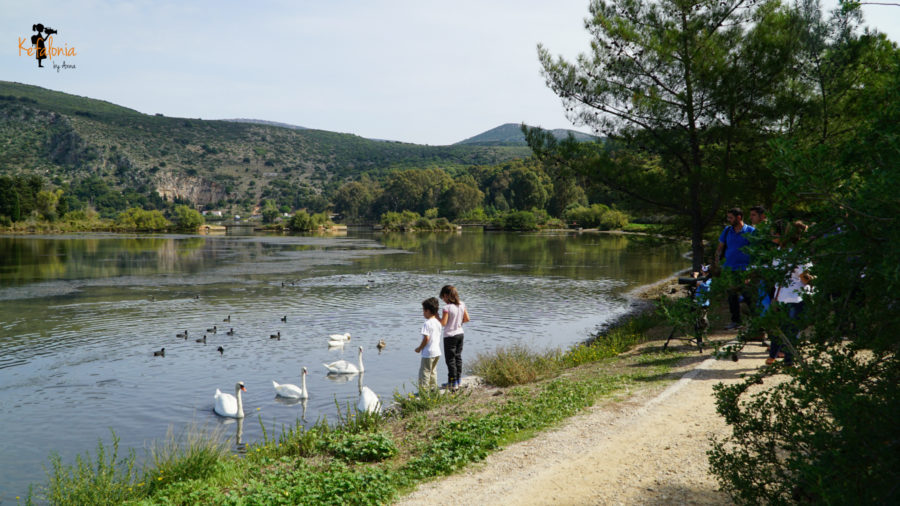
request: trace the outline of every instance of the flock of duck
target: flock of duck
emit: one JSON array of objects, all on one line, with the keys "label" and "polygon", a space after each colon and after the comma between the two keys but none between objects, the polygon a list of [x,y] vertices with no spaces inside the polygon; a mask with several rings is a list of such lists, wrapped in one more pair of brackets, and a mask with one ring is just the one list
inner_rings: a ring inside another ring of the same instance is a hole
[{"label": "flock of duck", "polygon": [[[234,395],[222,392],[217,388],[214,397],[215,405],[214,410],[216,414],[224,417],[242,419],[244,415],[241,394],[247,391],[244,382],[235,383],[235,391]],[[309,398],[306,379],[308,372],[306,367],[302,367],[301,376],[301,386],[290,384],[280,384],[273,379],[272,383],[277,397],[302,400]],[[364,373],[363,356],[363,347],[359,345],[357,365],[345,360],[339,360],[329,363],[322,363],[330,375],[352,375]],[[367,386],[360,385],[360,396],[357,405],[357,410],[372,413],[381,411],[381,402],[375,393]],[[328,336],[328,348],[344,346],[352,338],[350,333],[334,334]],[[177,333],[176,337],[187,341],[189,333],[186,329],[183,333]],[[386,346],[385,340],[381,339],[376,346],[380,353]],[[154,356],[165,357],[165,347],[160,350],[152,352]],[[281,334],[279,330],[276,334],[270,334],[270,339],[281,340]],[[194,342],[205,344],[207,340],[207,333]],[[205,330],[214,334],[218,332],[218,326],[214,326]],[[234,327],[224,333],[230,336],[234,335]],[[232,315],[228,315],[222,322],[230,323]],[[224,348],[220,345],[217,350],[220,354],[224,354]],[[280,320],[285,323],[288,317],[284,315]]]}]

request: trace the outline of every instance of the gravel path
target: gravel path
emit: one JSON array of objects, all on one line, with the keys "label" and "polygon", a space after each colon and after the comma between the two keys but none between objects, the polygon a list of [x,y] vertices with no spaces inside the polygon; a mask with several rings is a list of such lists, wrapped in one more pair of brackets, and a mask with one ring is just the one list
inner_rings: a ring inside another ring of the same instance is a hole
[{"label": "gravel path", "polygon": [[535,504],[661,505],[680,504],[732,504],[709,473],[706,453],[710,446],[710,436],[727,434],[726,424],[715,412],[712,386],[720,382],[737,382],[742,373],[749,373],[762,365],[765,358],[764,347],[751,345],[744,348],[739,361],[706,359],[670,386],[645,389],[634,393],[624,400],[599,403],[584,414],[574,417],[557,429],[539,435],[533,439],[512,445],[458,474],[423,485],[397,503],[402,505]]}]

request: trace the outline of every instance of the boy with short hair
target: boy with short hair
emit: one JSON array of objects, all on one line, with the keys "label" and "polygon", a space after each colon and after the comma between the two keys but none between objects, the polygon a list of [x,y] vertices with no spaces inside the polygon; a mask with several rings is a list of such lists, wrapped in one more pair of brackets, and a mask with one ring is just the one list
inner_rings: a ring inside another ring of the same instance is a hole
[{"label": "boy with short hair", "polygon": [[439,303],[436,298],[432,297],[422,302],[423,314],[425,321],[421,329],[422,340],[419,346],[414,351],[421,354],[421,359],[419,373],[419,390],[436,389],[438,385],[436,369],[441,355],[441,341],[442,327],[436,316],[438,312]]}]

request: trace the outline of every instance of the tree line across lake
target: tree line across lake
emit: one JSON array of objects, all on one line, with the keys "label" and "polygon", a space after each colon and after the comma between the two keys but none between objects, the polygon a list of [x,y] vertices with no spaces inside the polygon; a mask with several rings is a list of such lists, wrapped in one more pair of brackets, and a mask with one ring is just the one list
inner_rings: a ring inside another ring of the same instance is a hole
[{"label": "tree line across lake", "polygon": [[[294,230],[315,230],[329,223],[328,214],[336,214],[341,222],[353,224],[378,224],[390,229],[440,230],[452,228],[451,223],[474,223],[515,230],[531,230],[544,227],[563,228],[567,226],[612,229],[621,228],[628,224],[628,213],[610,207],[629,204],[628,200],[619,199],[605,187],[593,184],[586,178],[555,169],[553,165],[532,158],[493,165],[451,169],[401,169],[371,174],[365,173],[336,187],[319,192],[280,180],[272,180],[262,192],[262,198],[239,211],[246,216],[258,205],[262,222],[268,224],[279,222]],[[204,221],[186,210],[194,209],[191,202],[183,200],[167,201],[147,186],[121,191],[95,176],[66,183],[53,184],[36,175],[0,176],[0,226],[10,227],[13,223],[42,221],[59,225],[80,223],[84,229],[90,224],[132,230],[192,229]],[[211,211],[216,204],[204,206]]]}]

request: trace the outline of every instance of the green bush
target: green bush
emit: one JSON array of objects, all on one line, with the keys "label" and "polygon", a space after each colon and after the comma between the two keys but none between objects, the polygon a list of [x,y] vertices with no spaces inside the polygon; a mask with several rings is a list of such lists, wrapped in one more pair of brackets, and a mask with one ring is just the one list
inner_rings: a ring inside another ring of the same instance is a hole
[{"label": "green bush", "polygon": [[602,215],[610,210],[607,206],[600,204],[594,204],[589,207],[579,206],[568,209],[565,213],[565,218],[567,222],[583,228],[596,228],[600,223]]},{"label": "green bush", "polygon": [[602,214],[598,228],[605,230],[620,230],[628,225],[628,217],[626,213],[616,210],[610,210]]},{"label": "green bush", "polygon": [[174,222],[177,230],[188,231],[194,231],[205,222],[201,213],[194,209],[185,205],[179,205],[174,208],[175,218]]},{"label": "green bush", "polygon": [[304,210],[299,210],[294,213],[289,222],[289,229],[296,231],[309,231],[317,229],[319,227],[314,224],[313,218]]},{"label": "green bush", "polygon": [[417,230],[433,230],[434,226],[431,220],[427,218],[423,217],[416,220],[413,224],[413,228]]},{"label": "green bush", "polygon": [[568,223],[581,227],[588,228],[598,228],[602,230],[618,230],[623,228],[628,225],[628,216],[623,212],[617,210],[613,210],[602,204],[594,204],[589,207],[579,206],[568,209],[565,213],[565,218]]},{"label": "green bush", "polygon": [[457,223],[486,223],[490,220],[483,207],[478,207],[463,214],[457,219]]},{"label": "green bush", "polygon": [[[436,218],[422,217],[418,213],[411,211],[405,210],[401,213],[393,212],[387,212],[381,215],[380,222],[383,227],[387,230],[399,231],[414,230],[424,231],[439,230],[451,230],[455,227],[445,218]],[[426,215],[434,215],[433,208]]]},{"label": "green bush", "polygon": [[[123,228],[144,231],[156,231],[168,229],[172,225],[159,210],[146,210],[139,208],[130,208],[118,215],[116,219],[116,224]],[[73,213],[68,213],[67,216]],[[81,211],[75,211],[82,213]]]},{"label": "green bush", "polygon": [[537,220],[534,214],[529,211],[514,211],[503,216],[502,221],[502,228],[509,230],[517,230],[524,231],[537,230],[538,228]]}]

